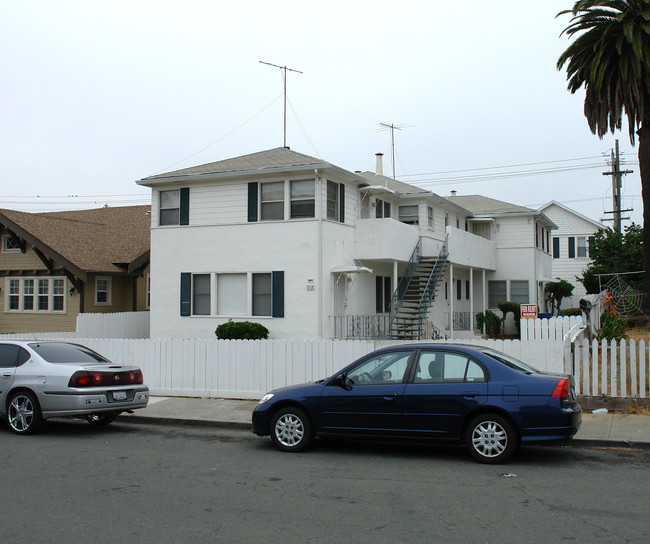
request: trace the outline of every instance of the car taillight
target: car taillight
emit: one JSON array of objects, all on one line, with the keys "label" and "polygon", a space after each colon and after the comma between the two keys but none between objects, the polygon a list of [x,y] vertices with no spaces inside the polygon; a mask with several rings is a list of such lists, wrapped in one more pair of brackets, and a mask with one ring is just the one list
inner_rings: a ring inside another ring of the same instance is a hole
[{"label": "car taillight", "polygon": [[565,398],[570,396],[570,381],[567,377],[559,381],[556,386],[551,396],[553,398]]},{"label": "car taillight", "polygon": [[130,383],[140,384],[143,383],[143,377],[142,372],[138,370],[134,372],[130,372],[128,378]]},{"label": "car taillight", "polygon": [[94,385],[99,385],[102,383],[103,379],[103,378],[102,374],[98,373],[95,373],[93,376],[93,381]]},{"label": "car taillight", "polygon": [[91,378],[90,374],[86,371],[76,371],[71,377],[68,384],[69,387],[86,387],[91,385]]}]

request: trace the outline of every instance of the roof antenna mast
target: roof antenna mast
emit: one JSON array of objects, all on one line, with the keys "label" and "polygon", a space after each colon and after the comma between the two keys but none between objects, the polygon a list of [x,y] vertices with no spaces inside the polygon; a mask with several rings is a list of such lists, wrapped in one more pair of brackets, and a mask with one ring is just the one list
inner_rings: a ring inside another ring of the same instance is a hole
[{"label": "roof antenna mast", "polygon": [[293,69],[288,68],[285,66],[281,66],[266,62],[262,61],[259,61],[260,63],[281,69],[283,78],[284,88],[284,142],[283,144],[286,149],[287,145],[287,79],[286,74],[287,70],[298,73],[302,74],[303,72]]},{"label": "roof antenna mast", "polygon": [[394,130],[400,130],[403,128],[408,128],[408,125],[396,125],[392,123],[383,123],[379,123],[379,127],[377,130],[377,132],[388,130],[390,130],[391,134],[391,155],[393,174],[393,179],[396,179],[395,168],[395,155],[394,134]]}]

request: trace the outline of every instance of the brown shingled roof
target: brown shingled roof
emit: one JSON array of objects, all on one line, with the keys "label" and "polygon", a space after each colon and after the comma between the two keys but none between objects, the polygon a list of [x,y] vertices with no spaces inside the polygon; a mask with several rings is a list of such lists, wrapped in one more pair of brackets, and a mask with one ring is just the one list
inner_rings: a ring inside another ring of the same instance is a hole
[{"label": "brown shingled roof", "polygon": [[50,249],[49,254],[55,253],[85,272],[102,272],[106,273],[125,272],[118,264],[128,265],[150,250],[150,206],[124,206],[75,211],[32,213],[0,209],[0,223],[13,231],[20,230],[15,233],[31,242],[36,241]]}]

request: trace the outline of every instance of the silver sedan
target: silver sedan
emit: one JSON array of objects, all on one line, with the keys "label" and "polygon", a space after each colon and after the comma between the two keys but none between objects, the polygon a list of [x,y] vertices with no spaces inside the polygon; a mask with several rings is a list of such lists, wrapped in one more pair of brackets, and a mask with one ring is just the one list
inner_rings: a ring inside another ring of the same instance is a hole
[{"label": "silver sedan", "polygon": [[141,370],[136,366],[115,364],[89,348],[75,343],[43,341],[0,341],[0,415],[6,418],[11,430],[19,434],[30,434],[38,431],[46,419],[65,416],[84,416],[91,424],[100,425],[110,424],[121,412],[147,407],[150,389],[144,384]]}]

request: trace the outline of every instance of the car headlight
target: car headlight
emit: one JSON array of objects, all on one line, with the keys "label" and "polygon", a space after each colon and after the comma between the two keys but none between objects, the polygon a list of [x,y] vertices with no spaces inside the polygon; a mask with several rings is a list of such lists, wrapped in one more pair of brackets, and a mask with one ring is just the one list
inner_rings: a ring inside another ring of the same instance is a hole
[{"label": "car headlight", "polygon": [[262,397],[258,404],[262,404],[270,400],[274,395],[273,393],[268,393]]}]

